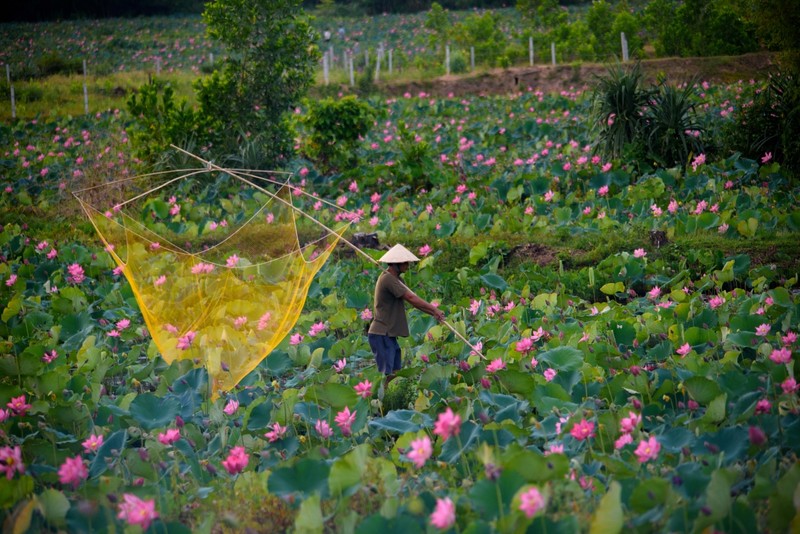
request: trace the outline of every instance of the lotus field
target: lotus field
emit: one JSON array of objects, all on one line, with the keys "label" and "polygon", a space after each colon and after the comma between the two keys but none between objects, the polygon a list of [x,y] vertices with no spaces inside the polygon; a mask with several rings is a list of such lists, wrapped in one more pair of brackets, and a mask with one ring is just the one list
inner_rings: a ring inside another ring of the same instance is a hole
[{"label": "lotus field", "polygon": [[[758,161],[716,154],[694,154],[685,169],[649,170],[645,161],[604,160],[594,153],[588,94],[581,88],[550,95],[531,88],[509,97],[443,98],[420,94],[373,102],[383,113],[354,153],[358,164],[343,171],[325,170],[300,156],[290,163],[294,185],[349,210],[353,232],[374,232],[383,246],[402,242],[423,259],[405,278],[412,290],[438,305],[471,347],[424,313],[409,310],[411,337],[403,339],[404,369],[384,390],[365,336],[378,269],[342,245],[314,279],[303,311],[291,334],[232,391],[210,392],[207,370],[187,360],[168,364],[160,357],[127,283],[69,193],[75,189],[145,172],[133,156],[124,110],[55,122],[31,121],[1,128],[0,288],[0,505],[5,528],[18,532],[414,532],[509,533],[638,532],[786,532],[798,529],[800,423],[796,376],[800,304],[797,282],[800,191],[768,153]],[[209,182],[203,194],[178,188],[150,202],[141,219],[154,227],[201,235],[229,222],[256,200],[226,182]],[[728,86],[703,85],[705,129],[713,134],[759,85],[742,82]],[[335,214],[312,200],[295,199],[299,207],[332,225]],[[298,151],[302,155],[306,134],[298,121]]]}]

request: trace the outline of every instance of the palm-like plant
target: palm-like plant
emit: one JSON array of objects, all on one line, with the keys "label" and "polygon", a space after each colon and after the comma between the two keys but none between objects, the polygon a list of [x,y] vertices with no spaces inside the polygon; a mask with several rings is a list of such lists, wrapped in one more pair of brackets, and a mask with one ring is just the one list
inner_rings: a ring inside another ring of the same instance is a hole
[{"label": "palm-like plant", "polygon": [[636,140],[642,131],[644,124],[643,110],[649,101],[652,91],[642,88],[644,75],[638,62],[632,68],[626,69],[619,65],[609,69],[608,76],[599,79],[593,97],[593,117],[595,126],[598,130],[599,142],[599,150],[607,156],[614,158],[621,156],[626,146]]},{"label": "palm-like plant", "polygon": [[659,83],[659,90],[655,92],[644,114],[644,132],[648,157],[662,166],[669,167],[687,164],[691,155],[702,153],[703,147],[701,135],[704,129],[696,113],[697,84],[692,81],[679,88],[668,84],[662,79]]}]

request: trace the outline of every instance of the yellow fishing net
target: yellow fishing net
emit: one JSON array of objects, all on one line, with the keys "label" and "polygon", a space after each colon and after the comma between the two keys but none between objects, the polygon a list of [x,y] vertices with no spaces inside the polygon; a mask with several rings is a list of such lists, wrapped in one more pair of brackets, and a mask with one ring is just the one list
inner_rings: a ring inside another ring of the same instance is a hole
[{"label": "yellow fishing net", "polygon": [[118,266],[129,282],[155,345],[167,362],[184,359],[206,367],[211,378],[212,396],[232,388],[264,359],[294,326],[303,308],[312,279],[326,261],[352,218],[338,207],[315,197],[290,184],[285,175],[206,168],[189,171],[173,171],[116,182],[74,193]]}]

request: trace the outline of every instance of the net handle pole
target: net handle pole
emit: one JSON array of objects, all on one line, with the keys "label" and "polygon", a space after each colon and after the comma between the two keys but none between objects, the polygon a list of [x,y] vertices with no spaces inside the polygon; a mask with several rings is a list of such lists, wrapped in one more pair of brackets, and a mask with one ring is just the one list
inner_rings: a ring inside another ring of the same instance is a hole
[{"label": "net handle pole", "polygon": [[[304,211],[283,199],[273,194],[247,179],[230,170],[220,167],[213,163],[174,145],[170,145],[175,149],[188,155],[202,162],[210,169],[229,173],[236,178],[254,187],[271,196],[314,222],[331,233],[338,233],[333,230]],[[471,350],[483,359],[487,358],[447,321],[443,320],[440,322],[445,325],[457,338],[471,348]],[[339,237],[342,241],[371,262],[383,269],[383,265],[379,262],[364,252],[354,244],[342,236]]]}]

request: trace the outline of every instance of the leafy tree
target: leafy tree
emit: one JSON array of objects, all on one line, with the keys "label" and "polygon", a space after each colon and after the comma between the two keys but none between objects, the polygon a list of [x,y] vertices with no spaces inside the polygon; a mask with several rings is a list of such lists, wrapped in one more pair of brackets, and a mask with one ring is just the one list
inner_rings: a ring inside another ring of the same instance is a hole
[{"label": "leafy tree", "polygon": [[499,26],[497,14],[489,12],[481,14],[473,14],[465,18],[463,22],[456,25],[453,29],[454,40],[463,47],[475,46],[476,61],[482,61],[492,65],[497,61],[505,47],[506,38]]},{"label": "leafy tree", "polygon": [[800,74],[800,11],[800,3],[796,0],[741,0],[741,5],[738,10],[744,17],[754,25],[758,36],[769,49],[782,51],[781,60],[785,68]]},{"label": "leafy tree", "polygon": [[586,22],[591,33],[594,37],[596,41],[596,52],[602,57],[606,57],[614,53],[613,43],[611,38],[612,26],[614,23],[614,14],[611,5],[604,0],[594,0],[586,15]]},{"label": "leafy tree", "polygon": [[287,115],[292,106],[296,105],[313,80],[314,69],[320,56],[318,49],[312,44],[315,40],[314,31],[299,5],[299,0],[214,0],[208,3],[203,14],[210,36],[221,41],[230,55],[212,76],[197,83],[196,89],[202,112],[207,115],[225,118],[221,133],[222,147],[214,147],[217,155],[234,152],[242,139],[249,134],[254,135],[262,153],[262,166],[279,166],[290,153],[292,137]]},{"label": "leafy tree", "polygon": [[448,13],[438,2],[433,2],[427,16],[424,24],[425,28],[431,31],[429,38],[429,43],[431,47],[439,47],[447,43],[448,35],[450,24]]},{"label": "leafy tree", "polygon": [[643,43],[639,33],[641,26],[639,19],[627,10],[622,9],[618,12],[614,20],[611,30],[610,40],[612,53],[615,52],[621,56],[621,49],[620,34],[624,32],[628,45],[628,49],[630,57],[638,57],[643,46]]},{"label": "leafy tree", "polygon": [[560,9],[558,0],[517,0],[516,7],[522,16],[533,22],[537,32],[541,33],[555,26],[560,22]]}]

